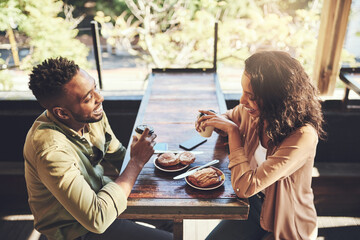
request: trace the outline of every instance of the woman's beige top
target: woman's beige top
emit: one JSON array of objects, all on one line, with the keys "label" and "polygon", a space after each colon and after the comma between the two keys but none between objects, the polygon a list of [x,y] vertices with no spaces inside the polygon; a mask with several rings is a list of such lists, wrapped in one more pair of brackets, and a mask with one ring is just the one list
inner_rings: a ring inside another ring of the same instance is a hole
[{"label": "woman's beige top", "polygon": [[241,104],[226,113],[227,117],[236,123],[239,127],[244,147],[241,147],[230,153],[229,160],[230,158],[229,168],[231,171],[231,177],[232,185],[237,195],[242,198],[247,198],[265,189],[265,199],[262,208],[260,219],[261,227],[265,230],[274,233],[275,239],[287,239],[291,240],[302,239],[316,239],[317,233],[317,216],[313,201],[313,193],[311,188],[312,172],[318,139],[318,135],[313,127],[309,125],[304,126],[298,129],[286,138],[283,141],[279,146],[268,149],[267,154],[266,161],[255,169],[250,168],[250,159],[254,154],[259,142],[259,136],[257,130],[258,119],[252,119]]}]

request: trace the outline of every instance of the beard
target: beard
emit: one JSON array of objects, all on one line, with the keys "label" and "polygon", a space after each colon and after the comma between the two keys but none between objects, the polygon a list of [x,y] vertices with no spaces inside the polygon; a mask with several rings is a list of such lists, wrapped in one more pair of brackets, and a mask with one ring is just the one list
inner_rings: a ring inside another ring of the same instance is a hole
[{"label": "beard", "polygon": [[93,116],[94,117],[88,116],[90,117],[85,117],[81,115],[71,112],[72,115],[75,120],[82,123],[92,123],[99,122],[103,117],[103,113],[101,113],[101,115],[97,117]]}]

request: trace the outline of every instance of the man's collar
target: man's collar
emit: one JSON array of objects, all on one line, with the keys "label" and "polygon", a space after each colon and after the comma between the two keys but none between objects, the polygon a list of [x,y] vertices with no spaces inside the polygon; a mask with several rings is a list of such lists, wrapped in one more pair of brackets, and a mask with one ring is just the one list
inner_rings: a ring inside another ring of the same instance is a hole
[{"label": "man's collar", "polygon": [[[81,136],[77,133],[77,132],[63,123],[58,120],[53,114],[53,113],[48,110],[45,111],[45,116],[48,118],[62,129],[68,134],[74,137],[77,135]],[[84,133],[90,132],[89,131],[89,124],[86,124],[84,128]]]}]

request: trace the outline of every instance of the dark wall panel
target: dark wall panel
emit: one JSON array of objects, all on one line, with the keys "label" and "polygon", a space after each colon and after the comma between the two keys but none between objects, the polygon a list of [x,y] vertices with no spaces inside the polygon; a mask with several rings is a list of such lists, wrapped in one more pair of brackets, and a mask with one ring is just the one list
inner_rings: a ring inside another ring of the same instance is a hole
[{"label": "dark wall panel", "polygon": [[[0,141],[0,161],[23,161],[23,157],[22,152],[25,139],[27,133],[34,121],[44,110],[36,101],[0,101],[0,130],[1,134]],[[104,103],[104,108],[107,114],[110,123],[115,134],[125,147],[129,141],[140,103],[139,98],[134,100],[106,100]]]},{"label": "dark wall panel", "polygon": [[[325,129],[328,134],[327,140],[319,142],[317,152],[316,161],[323,162],[359,162],[360,150],[360,111],[344,111],[339,108],[339,104],[333,104],[331,101],[324,103],[324,117],[326,122]],[[1,134],[0,143],[0,161],[23,161],[22,150],[26,134],[33,122],[44,110],[36,101],[28,101],[0,101],[0,130]],[[104,108],[108,116],[111,125],[114,132],[123,145],[127,147],[131,133],[141,101],[141,97],[136,98],[122,99],[107,99],[104,103]],[[228,99],[226,102],[229,109],[237,105],[240,101]]]},{"label": "dark wall panel", "polygon": [[[360,109],[343,109],[342,102],[338,100],[329,100],[324,102],[323,103],[323,108],[325,124],[324,127],[327,133],[327,139],[319,141],[315,161],[320,162],[360,162]],[[239,104],[239,100],[235,99],[227,99],[227,106],[229,110]],[[356,106],[360,106],[358,101],[352,101]]]}]

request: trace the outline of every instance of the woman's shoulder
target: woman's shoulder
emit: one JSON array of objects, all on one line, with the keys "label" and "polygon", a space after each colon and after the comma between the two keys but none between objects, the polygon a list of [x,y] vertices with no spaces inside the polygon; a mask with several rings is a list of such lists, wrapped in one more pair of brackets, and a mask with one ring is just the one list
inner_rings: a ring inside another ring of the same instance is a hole
[{"label": "woman's shoulder", "polygon": [[287,140],[291,142],[294,141],[298,143],[303,142],[303,143],[312,144],[316,143],[318,140],[318,135],[316,130],[311,124],[307,124],[301,127],[300,127],[290,134],[287,138]]},{"label": "woman's shoulder", "polygon": [[318,137],[318,135],[316,129],[310,124],[305,124],[305,125],[297,129],[296,131],[302,134],[308,134],[312,135],[316,137]]},{"label": "woman's shoulder", "polygon": [[314,127],[310,125],[307,124],[297,129],[291,133],[277,146],[272,146],[274,147],[274,151],[276,151],[276,149],[282,149],[289,148],[293,149],[295,146],[295,148],[308,149],[309,151],[312,149],[316,149],[316,148],[318,141],[318,136],[316,131]]}]

